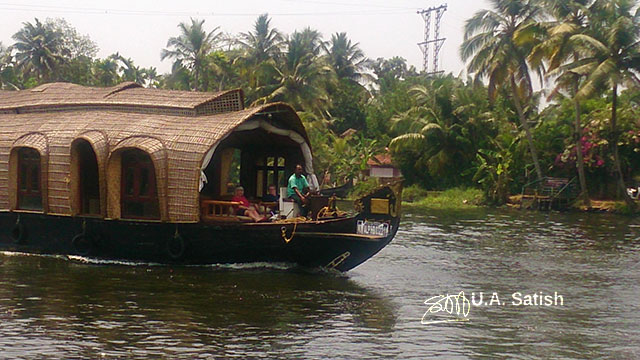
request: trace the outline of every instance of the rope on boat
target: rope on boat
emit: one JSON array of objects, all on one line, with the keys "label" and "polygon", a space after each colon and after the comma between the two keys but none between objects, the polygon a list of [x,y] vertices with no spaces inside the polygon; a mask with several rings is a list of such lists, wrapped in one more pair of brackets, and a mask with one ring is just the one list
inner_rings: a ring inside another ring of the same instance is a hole
[{"label": "rope on boat", "polygon": [[274,223],[282,223],[286,224],[291,223],[310,222],[312,221],[306,218],[307,217],[300,216],[298,217],[286,219],[282,219],[274,221]]},{"label": "rope on boat", "polygon": [[299,222],[295,222],[293,228],[293,230],[290,237],[288,238],[287,239],[286,232],[286,227],[284,226],[281,227],[281,233],[282,237],[285,242],[285,243],[289,243],[294,237],[298,223]]},{"label": "rope on boat", "polygon": [[335,218],[344,217],[347,213],[336,208],[332,208],[328,206],[326,206],[319,210],[318,215],[318,219],[323,218]]},{"label": "rope on boat", "polygon": [[317,218],[319,219],[324,218],[335,218],[344,217],[347,213],[338,209],[336,205],[337,197],[334,195],[328,199],[328,204],[324,207],[319,210]]}]

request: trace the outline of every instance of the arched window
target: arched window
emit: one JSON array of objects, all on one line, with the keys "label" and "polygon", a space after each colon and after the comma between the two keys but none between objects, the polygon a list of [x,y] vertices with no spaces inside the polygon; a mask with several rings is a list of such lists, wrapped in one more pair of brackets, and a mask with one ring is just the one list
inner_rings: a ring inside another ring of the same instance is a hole
[{"label": "arched window", "polygon": [[18,166],[17,189],[17,208],[24,210],[43,210],[42,201],[41,166],[40,154],[34,149],[25,147],[18,150]]},{"label": "arched window", "polygon": [[121,213],[123,218],[160,219],[156,182],[155,169],[152,161],[148,154],[138,149],[131,149],[123,152],[121,162],[122,166],[121,175]]},{"label": "arched window", "polygon": [[100,185],[99,168],[96,154],[91,144],[86,139],[77,139],[72,144],[71,157],[72,155],[71,168],[72,173],[71,178],[75,201],[74,208],[77,213],[81,215],[101,215],[100,192]]}]

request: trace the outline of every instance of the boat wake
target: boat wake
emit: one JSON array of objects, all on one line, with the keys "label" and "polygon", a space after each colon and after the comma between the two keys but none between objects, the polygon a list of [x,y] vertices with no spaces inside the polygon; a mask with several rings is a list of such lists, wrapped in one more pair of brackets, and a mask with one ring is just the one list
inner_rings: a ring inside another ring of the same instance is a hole
[{"label": "boat wake", "polygon": [[66,259],[69,257],[65,255],[38,254],[34,253],[29,253],[10,251],[0,251],[0,255],[7,257],[19,256],[24,257],[44,257],[49,258]]},{"label": "boat wake", "polygon": [[150,267],[155,266],[176,266],[194,268],[208,268],[224,270],[256,270],[260,269],[277,270],[289,270],[298,268],[298,264],[292,263],[280,262],[276,263],[262,262],[223,264],[186,265],[170,265],[151,262],[120,260],[104,259],[80,256],[76,255],[62,255],[40,254],[10,251],[0,251],[0,256],[11,257],[37,257],[57,259],[79,263],[94,265],[138,266]]}]

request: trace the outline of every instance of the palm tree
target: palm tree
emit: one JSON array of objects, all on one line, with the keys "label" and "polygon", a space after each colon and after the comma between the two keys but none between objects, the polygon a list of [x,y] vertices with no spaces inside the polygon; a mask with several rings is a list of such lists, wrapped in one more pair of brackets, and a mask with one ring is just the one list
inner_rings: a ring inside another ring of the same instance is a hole
[{"label": "palm tree", "polygon": [[298,63],[308,63],[314,61],[320,54],[323,42],[322,39],[322,35],[316,30],[307,27],[301,31],[295,31],[286,42],[287,51],[284,60],[289,66]]},{"label": "palm tree", "polygon": [[533,47],[533,43],[528,43],[517,42],[517,32],[536,24],[542,15],[542,11],[535,0],[491,0],[494,10],[481,10],[466,22],[464,40],[460,48],[460,53],[463,60],[469,60],[468,71],[475,74],[477,79],[488,78],[489,97],[494,100],[498,87],[505,87],[510,91],[521,125],[525,132],[538,180],[542,179],[542,172],[538,159],[537,151],[534,144],[527,113],[532,110],[533,87],[527,57]]},{"label": "palm tree", "polygon": [[576,95],[579,89],[580,84],[584,76],[572,71],[564,65],[568,64],[579,63],[582,59],[581,45],[574,40],[573,36],[587,32],[589,7],[593,0],[549,0],[548,7],[556,20],[546,23],[548,37],[532,51],[529,58],[532,63],[539,63],[543,58],[548,62],[547,75],[556,77],[556,87],[552,90],[550,98],[559,94],[564,89],[571,93],[575,113],[574,126],[574,138],[576,149],[578,176],[584,205],[590,208],[590,202],[583,161],[581,111],[580,101]]},{"label": "palm tree", "polygon": [[96,85],[101,86],[111,86],[115,85],[120,81],[120,77],[118,73],[119,66],[116,59],[112,55],[104,59],[100,59],[96,60],[93,66],[94,77],[96,81]]},{"label": "palm tree", "polygon": [[253,103],[263,103],[271,101],[285,101],[291,104],[299,111],[309,111],[324,117],[329,104],[326,88],[328,81],[332,81],[333,77],[332,69],[319,61],[318,56],[322,42],[319,32],[308,28],[300,32],[294,32],[286,42],[287,49],[281,61],[270,65],[275,73],[275,81],[257,90],[264,91],[268,94],[258,99]]},{"label": "palm tree", "polygon": [[606,86],[612,92],[610,126],[611,132],[610,143],[618,185],[623,198],[631,209],[635,209],[636,204],[627,194],[618,151],[618,141],[619,137],[617,123],[618,88],[624,85],[633,86],[640,84],[640,79],[636,74],[640,69],[640,11],[634,11],[636,1],[628,0],[596,0],[591,7],[588,32],[572,35],[571,40],[576,42],[582,46],[586,56],[582,59],[571,64],[566,68],[579,75],[585,75],[586,79],[577,93],[578,99],[583,99],[595,93],[599,89]]},{"label": "palm tree", "polygon": [[449,75],[448,77],[432,79],[427,86],[418,85],[409,90],[418,105],[406,112],[393,117],[392,129],[401,134],[391,140],[390,147],[394,152],[404,149],[414,150],[421,157],[415,161],[424,161],[431,176],[438,177],[459,178],[459,171],[466,170],[460,167],[469,164],[476,157],[469,126],[471,118],[466,118],[477,112],[466,107],[468,104],[459,103],[459,99],[467,97],[461,95],[465,90],[465,84]]},{"label": "palm tree", "polygon": [[141,70],[143,73],[148,82],[148,86],[154,88],[158,87],[159,83],[159,76],[155,67],[150,67],[148,68],[142,68]]},{"label": "palm tree", "polygon": [[260,94],[254,94],[257,89],[272,81],[274,75],[273,66],[280,57],[284,41],[282,34],[276,29],[270,26],[271,21],[267,14],[262,14],[255,20],[253,32],[240,33],[240,39],[236,40],[243,52],[241,55],[234,59],[233,64],[242,78],[246,79],[248,86],[248,98],[253,99]]},{"label": "palm tree", "polygon": [[271,20],[266,13],[261,15],[255,20],[253,32],[241,33],[238,42],[246,52],[245,56],[250,64],[257,65],[269,59],[275,59],[280,55],[282,46],[284,39],[281,33],[277,29],[269,27]]},{"label": "palm tree", "polygon": [[15,77],[13,69],[13,57],[11,54],[11,49],[4,46],[0,41],[0,89],[9,88],[16,90],[18,89],[13,78]]},{"label": "palm tree", "polygon": [[359,47],[359,43],[353,43],[347,37],[346,32],[333,34],[329,42],[323,43],[323,48],[327,55],[329,64],[332,66],[339,79],[349,79],[355,81],[360,80],[364,75],[363,71],[369,65],[369,61],[365,56],[363,52]]},{"label": "palm tree", "polygon": [[17,66],[27,73],[31,71],[35,72],[37,80],[41,80],[48,81],[56,67],[65,60],[62,54],[62,39],[59,32],[54,31],[51,27],[41,23],[36,17],[35,24],[28,22],[23,23],[24,27],[12,36],[15,41],[13,47],[16,51],[15,56]]},{"label": "palm tree", "polygon": [[110,56],[112,59],[121,63],[119,70],[122,75],[122,79],[125,81],[132,81],[137,83],[143,86],[147,80],[147,74],[143,68],[136,66],[131,58],[126,58],[118,53],[116,53]]},{"label": "palm tree", "polygon": [[181,23],[178,26],[181,33],[178,37],[171,37],[167,43],[167,49],[163,49],[161,53],[161,60],[168,58],[175,59],[174,68],[178,65],[182,65],[193,73],[194,79],[192,88],[196,90],[200,90],[200,75],[203,70],[204,60],[207,54],[213,50],[220,35],[218,31],[219,27],[214,28],[212,31],[207,33],[203,28],[203,24],[206,20],[197,20],[191,19],[191,24]]}]

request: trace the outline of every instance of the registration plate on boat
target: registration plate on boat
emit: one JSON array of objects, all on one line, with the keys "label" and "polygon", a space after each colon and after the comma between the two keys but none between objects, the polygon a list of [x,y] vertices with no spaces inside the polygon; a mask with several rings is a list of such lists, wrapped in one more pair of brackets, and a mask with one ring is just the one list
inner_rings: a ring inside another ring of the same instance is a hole
[{"label": "registration plate on boat", "polygon": [[385,222],[370,221],[364,220],[357,220],[357,234],[369,235],[388,236],[391,228],[390,224]]}]

